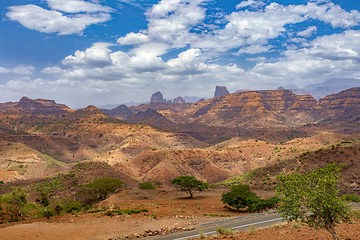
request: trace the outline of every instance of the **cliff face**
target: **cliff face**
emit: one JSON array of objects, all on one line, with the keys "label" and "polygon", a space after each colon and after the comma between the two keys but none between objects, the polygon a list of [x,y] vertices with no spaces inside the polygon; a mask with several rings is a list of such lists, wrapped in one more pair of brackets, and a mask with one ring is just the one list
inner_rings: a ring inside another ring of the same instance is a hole
[{"label": "cliff face", "polygon": [[329,119],[327,120],[336,119],[343,119],[354,118],[360,115],[360,88],[351,88],[336,94],[332,94],[321,99],[319,101],[316,106],[314,113],[317,121],[322,120]]},{"label": "cliff face", "polygon": [[309,95],[301,96],[295,95],[289,90],[277,90],[275,91],[259,91],[236,93],[193,104],[193,105],[182,113],[195,120],[206,124],[215,123],[228,126],[241,124],[247,121],[252,121],[256,122],[263,121],[273,121],[286,124],[310,123],[314,120],[311,114],[312,109],[316,106],[317,101]]},{"label": "cliff face", "polygon": [[229,92],[225,86],[216,86],[215,93],[214,92],[214,97],[217,97],[225,95],[229,95]]},{"label": "cliff face", "polygon": [[19,102],[15,103],[8,103],[0,104],[0,111],[5,111],[14,114],[19,114],[42,115],[61,115],[67,112],[71,112],[72,110],[65,105],[63,104],[58,104],[54,101],[52,100],[40,99],[36,99],[34,100],[26,97],[22,97]]}]

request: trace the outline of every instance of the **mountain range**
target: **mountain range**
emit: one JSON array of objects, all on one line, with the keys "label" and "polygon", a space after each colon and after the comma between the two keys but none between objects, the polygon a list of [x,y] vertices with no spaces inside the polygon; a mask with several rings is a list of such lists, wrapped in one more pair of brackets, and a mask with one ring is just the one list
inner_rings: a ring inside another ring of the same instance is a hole
[{"label": "mountain range", "polygon": [[[0,180],[7,182],[19,179],[29,179],[49,176],[68,171],[78,162],[100,162],[108,164],[128,177],[140,181],[152,181],[167,184],[171,178],[186,174],[211,182],[218,182],[242,174],[251,170],[301,155],[303,151],[314,151],[320,147],[332,145],[342,140],[356,139],[360,130],[359,124],[360,114],[360,88],[352,88],[317,100],[310,95],[297,95],[289,90],[247,91],[224,95],[193,103],[180,103],[158,102],[129,107],[122,105],[110,110],[101,109],[91,106],[82,109],[74,110],[52,100],[23,98],[18,102],[0,103]],[[278,153],[286,145],[288,150]]]}]

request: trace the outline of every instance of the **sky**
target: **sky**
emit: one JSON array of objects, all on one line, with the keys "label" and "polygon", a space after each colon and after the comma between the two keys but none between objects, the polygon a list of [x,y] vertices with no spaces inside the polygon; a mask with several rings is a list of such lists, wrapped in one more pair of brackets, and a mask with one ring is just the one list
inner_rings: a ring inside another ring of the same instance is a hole
[{"label": "sky", "polygon": [[22,97],[51,99],[75,109],[90,105],[101,106],[106,105],[148,101],[153,93],[160,90],[166,99],[172,99],[178,96],[196,96],[200,98],[212,98],[216,86],[226,86],[231,93],[241,89],[276,89],[281,86],[301,87],[334,79],[360,79],[360,0],[279,0],[275,1],[265,0],[160,0],[16,0],[6,1],[2,0],[0,6],[0,102],[17,101]]}]

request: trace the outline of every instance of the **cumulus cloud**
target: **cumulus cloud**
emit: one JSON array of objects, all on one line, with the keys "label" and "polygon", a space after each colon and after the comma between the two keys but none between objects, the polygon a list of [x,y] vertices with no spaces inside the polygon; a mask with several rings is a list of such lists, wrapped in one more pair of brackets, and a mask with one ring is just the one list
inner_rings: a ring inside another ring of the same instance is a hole
[{"label": "cumulus cloud", "polygon": [[[60,65],[46,68],[40,72],[56,76],[57,81],[31,80],[13,80],[8,88],[18,86],[35,86],[41,89],[47,87],[60,88],[68,90],[79,89],[85,93],[94,95],[104,93],[108,96],[122,96],[125,101],[135,95],[137,100],[146,101],[154,91],[163,90],[170,96],[193,95],[203,97],[212,96],[214,85],[226,85],[231,92],[240,89],[270,89],[276,86],[295,84],[301,86],[311,83],[322,82],[334,77],[349,78],[359,77],[358,70],[360,66],[360,32],[349,29],[359,25],[360,15],[358,11],[346,11],[330,1],[310,1],[306,4],[298,5],[282,5],[274,2],[249,0],[241,2],[236,6],[237,10],[225,16],[222,10],[215,9],[211,16],[221,15],[222,23],[216,22],[217,18],[208,17],[206,5],[208,0],[162,0],[145,11],[148,27],[137,32],[130,32],[117,39],[117,43],[95,43],[87,49],[81,49],[64,58]],[[56,13],[65,18],[80,16],[94,16],[99,13],[110,16],[111,10],[103,7],[96,2],[70,1],[60,6],[55,4],[63,1],[48,1],[52,10],[45,10],[55,15],[50,17],[56,19]],[[316,23],[320,22],[329,29],[336,28],[339,33],[307,39],[319,32]],[[82,4],[79,11],[68,14],[70,4]],[[63,33],[65,28],[59,27],[49,31]],[[246,71],[242,65],[247,59]],[[114,50],[116,44],[122,51]],[[131,3],[136,3],[131,0],[122,0]],[[310,26],[305,29],[300,26]],[[0,68],[0,72],[6,71]]]},{"label": "cumulus cloud", "polygon": [[[25,27],[30,29],[39,31],[45,33],[57,33],[60,35],[81,34],[89,25],[103,23],[108,21],[112,18],[109,12],[113,11],[111,8],[97,4],[92,3],[79,0],[47,0],[50,10],[45,9],[36,5],[31,4],[27,5],[11,6],[6,14],[7,17],[13,21],[17,21]],[[65,14],[70,13],[72,14]]]},{"label": "cumulus cloud", "polygon": [[317,27],[315,26],[311,26],[309,27],[305,30],[297,33],[297,36],[304,37],[309,37],[313,34],[316,33],[317,29]]},{"label": "cumulus cloud", "polygon": [[142,33],[135,33],[131,32],[131,33],[126,34],[126,36],[118,39],[117,42],[122,45],[134,45],[149,42],[150,40],[148,36]]},{"label": "cumulus cloud", "polygon": [[248,1],[243,1],[237,5],[236,4],[236,9],[244,8],[247,7],[258,8],[262,7],[266,5],[263,0],[246,0]]},{"label": "cumulus cloud", "polygon": [[74,55],[67,56],[62,62],[62,64],[67,65],[69,65],[73,67],[79,67],[90,68],[103,67],[111,64],[111,58],[110,60],[109,54],[111,51],[108,47],[112,45],[113,44],[100,42],[101,43],[97,43],[93,44],[93,46],[89,48],[84,51],[76,51]]},{"label": "cumulus cloud", "polygon": [[0,67],[0,73],[12,73],[22,75],[32,75],[35,69],[33,66],[30,66],[21,65],[11,68],[6,68]]},{"label": "cumulus cloud", "polygon": [[84,1],[82,0],[46,0],[50,8],[56,10],[69,13],[74,13],[85,12],[89,13],[104,12],[112,12],[113,10],[112,8],[98,4]]}]

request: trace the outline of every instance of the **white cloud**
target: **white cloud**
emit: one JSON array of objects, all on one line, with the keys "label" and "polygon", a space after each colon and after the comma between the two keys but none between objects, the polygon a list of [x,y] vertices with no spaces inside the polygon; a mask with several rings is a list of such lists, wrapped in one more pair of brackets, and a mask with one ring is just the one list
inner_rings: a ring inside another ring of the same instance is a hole
[{"label": "white cloud", "polygon": [[53,67],[49,67],[45,68],[42,70],[41,69],[41,73],[50,74],[58,74],[64,71],[63,70],[63,69],[57,66]]},{"label": "white cloud", "polygon": [[33,66],[30,66],[21,65],[11,68],[6,68],[0,67],[0,73],[13,73],[21,75],[32,75],[35,69]]},{"label": "white cloud", "polygon": [[248,1],[243,1],[237,5],[236,4],[236,9],[238,9],[242,8],[249,7],[249,6],[253,8],[260,8],[266,5],[263,0],[246,0]]},{"label": "white cloud", "polygon": [[191,28],[196,26],[202,23],[206,16],[206,9],[200,5],[208,0],[195,0],[191,1],[177,0],[162,0],[151,8],[146,14],[149,23],[147,31],[150,38],[154,41],[161,41],[165,43],[170,44],[174,47],[179,48],[184,47],[189,44],[197,38],[194,34],[190,33]]},{"label": "white cloud", "polygon": [[[324,22],[330,23],[332,27],[336,28],[339,27],[343,28],[347,28],[359,25],[360,21],[360,12],[356,10],[353,10],[349,12],[346,11],[339,6],[331,2],[329,2],[320,5],[315,2],[309,2],[304,9],[311,18],[317,19]],[[294,8],[299,9],[299,13],[300,11],[299,6]]]},{"label": "white cloud", "polygon": [[93,68],[106,66],[112,64],[109,54],[111,51],[108,47],[112,45],[113,44],[108,43],[104,43],[100,42],[101,43],[97,43],[93,44],[93,46],[89,48],[84,51],[76,51],[74,55],[67,56],[62,62],[65,65],[69,65],[73,67]]},{"label": "white cloud", "polygon": [[[81,49],[63,59],[59,66],[45,68],[41,72],[55,76],[59,80],[53,81],[22,79],[12,80],[7,87],[15,92],[17,88],[22,89],[27,86],[45,94],[45,88],[60,89],[67,94],[58,98],[74,98],[75,92],[81,92],[83,99],[91,101],[96,99],[106,105],[110,99],[125,102],[129,100],[147,101],[153,92],[160,90],[168,96],[191,95],[202,97],[213,96],[213,87],[217,85],[226,85],[232,92],[238,89],[271,89],[283,85],[294,84],[302,86],[311,83],[321,82],[335,77],[350,78],[359,76],[358,70],[360,66],[360,32],[346,29],[355,26],[359,26],[359,11],[348,12],[328,1],[311,1],[303,5],[283,5],[275,3],[264,5],[264,1],[247,0],[237,5],[237,11],[221,17],[225,22],[217,23],[216,12],[211,16],[206,15],[207,11],[205,4],[209,0],[163,0],[146,11],[148,26],[137,33],[131,32],[118,39],[116,44],[130,46],[126,47],[120,46],[123,51],[113,50],[111,43],[95,43],[87,49]],[[320,31],[314,26],[299,30],[299,23],[316,25],[318,21],[324,22],[327,28],[334,28],[343,33],[319,37],[312,41],[305,39]],[[58,11],[71,11],[65,8],[75,3],[54,7],[44,14],[55,14],[45,19],[66,18],[98,14],[85,9],[91,5],[83,6],[84,14],[67,15]],[[71,23],[72,19],[61,28],[57,22],[57,28],[47,30],[64,34],[65,25]],[[247,58],[247,71],[241,67],[244,59],[243,54],[253,54],[252,58]],[[97,97],[106,92],[107,100]],[[67,28],[73,32],[75,27],[71,26]],[[9,71],[1,67],[0,72]],[[103,9],[102,14],[110,14]],[[52,24],[46,23],[47,28]]]},{"label": "white cloud", "polygon": [[93,3],[84,1],[82,0],[46,0],[50,8],[56,10],[68,13],[76,13],[85,12],[89,13],[106,12],[110,12],[114,11],[112,8],[98,4]]},{"label": "white cloud", "polygon": [[317,27],[315,26],[311,26],[309,27],[305,30],[297,33],[297,36],[304,37],[309,37],[313,34],[316,33],[317,29]]},{"label": "white cloud", "polygon": [[291,82],[301,86],[312,83],[319,83],[334,78],[357,78],[360,65],[360,31],[348,30],[341,34],[336,34],[319,37],[309,43],[309,47],[293,50],[289,50],[284,53],[285,58],[281,59],[273,63],[259,63],[247,73],[250,75],[260,75],[269,81],[278,82],[280,84]]},{"label": "white cloud", "polygon": [[207,71],[209,71],[209,67],[205,64],[203,59],[200,59],[201,54],[202,54],[200,49],[190,49],[188,50],[183,52],[178,55],[178,58],[168,60],[167,64],[169,68],[169,72],[167,74],[195,75],[198,74],[204,73]]},{"label": "white cloud", "polygon": [[241,48],[238,52],[238,54],[246,53],[251,54],[255,54],[260,53],[267,52],[273,47],[270,45],[265,46],[259,45],[253,45],[243,48]]},{"label": "white cloud", "polygon": [[131,33],[126,34],[126,36],[118,39],[117,42],[122,45],[134,45],[149,42],[150,40],[148,36],[142,33],[135,33],[131,32]]},{"label": "white cloud", "polygon": [[[95,4],[78,0],[49,0],[48,3],[53,10],[48,10],[35,5],[27,5],[11,6],[6,14],[8,18],[14,21],[17,21],[25,27],[30,29],[39,31],[45,33],[57,33],[60,35],[81,34],[89,25],[103,23],[108,21],[112,18],[109,13],[113,9],[97,4]],[[76,14],[66,15],[65,13],[78,13]],[[61,10],[61,12],[56,10]]]}]

